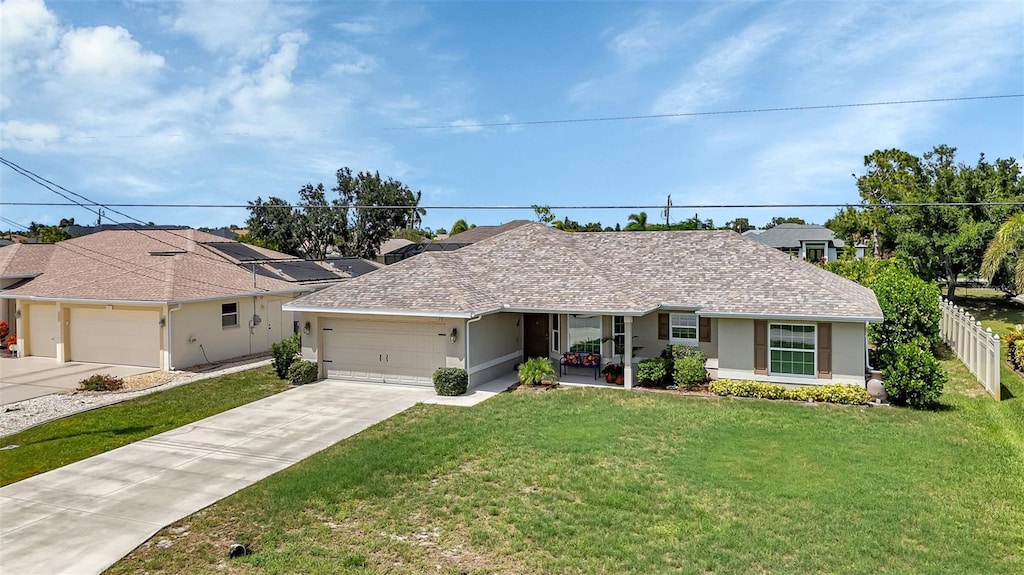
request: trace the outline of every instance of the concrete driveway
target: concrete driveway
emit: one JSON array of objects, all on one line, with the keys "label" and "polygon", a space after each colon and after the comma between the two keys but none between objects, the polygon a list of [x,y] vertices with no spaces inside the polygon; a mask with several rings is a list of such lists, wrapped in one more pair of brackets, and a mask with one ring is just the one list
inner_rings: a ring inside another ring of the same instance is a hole
[{"label": "concrete driveway", "polygon": [[75,362],[58,362],[52,358],[33,357],[0,359],[0,405],[6,404],[77,388],[80,381],[93,374],[108,374],[121,377],[154,371],[153,367],[141,367]]},{"label": "concrete driveway", "polygon": [[0,488],[0,573],[100,573],[166,526],[417,403],[434,396],[433,388],[323,381],[287,391],[53,471]]}]

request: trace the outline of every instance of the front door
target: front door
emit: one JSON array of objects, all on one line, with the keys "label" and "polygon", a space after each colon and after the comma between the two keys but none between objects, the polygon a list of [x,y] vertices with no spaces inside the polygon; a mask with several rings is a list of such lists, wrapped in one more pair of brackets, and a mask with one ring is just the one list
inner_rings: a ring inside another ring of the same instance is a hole
[{"label": "front door", "polygon": [[549,357],[550,341],[549,318],[548,314],[524,314],[524,360],[535,357]]}]

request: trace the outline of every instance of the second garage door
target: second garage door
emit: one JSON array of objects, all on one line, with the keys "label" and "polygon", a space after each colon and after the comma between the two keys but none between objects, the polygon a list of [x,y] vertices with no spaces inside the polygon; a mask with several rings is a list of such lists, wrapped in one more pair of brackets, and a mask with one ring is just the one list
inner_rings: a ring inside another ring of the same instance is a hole
[{"label": "second garage door", "polygon": [[323,358],[326,377],[336,379],[350,379],[424,385],[432,385],[432,374],[439,367],[444,367],[446,363],[446,343],[447,335],[443,324],[355,320],[325,320],[320,323],[323,331]]},{"label": "second garage door", "polygon": [[110,310],[99,308],[73,308],[70,315],[70,352],[72,361],[142,366],[160,368],[160,312],[156,310]]}]

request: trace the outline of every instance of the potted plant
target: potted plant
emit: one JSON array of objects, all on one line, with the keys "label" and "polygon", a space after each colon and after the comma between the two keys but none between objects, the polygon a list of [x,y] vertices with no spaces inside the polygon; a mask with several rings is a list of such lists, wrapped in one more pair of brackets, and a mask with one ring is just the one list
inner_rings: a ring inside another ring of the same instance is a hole
[{"label": "potted plant", "polygon": [[623,366],[614,362],[610,362],[601,370],[605,377],[606,383],[616,383],[623,384]]}]

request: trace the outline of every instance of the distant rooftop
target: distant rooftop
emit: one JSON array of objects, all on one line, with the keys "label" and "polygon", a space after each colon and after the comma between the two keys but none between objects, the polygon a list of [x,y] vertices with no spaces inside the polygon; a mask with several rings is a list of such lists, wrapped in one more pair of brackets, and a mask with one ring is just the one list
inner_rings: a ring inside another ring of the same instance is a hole
[{"label": "distant rooftop", "polygon": [[781,224],[771,228],[762,230],[751,230],[744,232],[744,236],[777,249],[795,249],[800,247],[801,243],[809,241],[830,242],[837,248],[845,247],[845,243],[841,240],[836,238],[834,232],[820,225],[808,224]]}]

